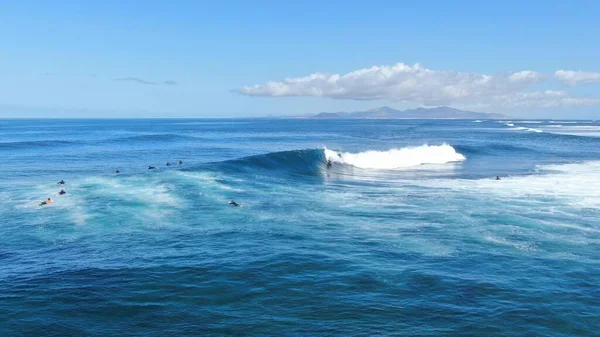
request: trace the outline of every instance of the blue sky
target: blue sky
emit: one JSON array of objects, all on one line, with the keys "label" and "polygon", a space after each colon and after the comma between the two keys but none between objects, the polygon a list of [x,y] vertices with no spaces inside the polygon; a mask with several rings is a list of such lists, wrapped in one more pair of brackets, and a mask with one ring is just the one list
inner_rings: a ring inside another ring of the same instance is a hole
[{"label": "blue sky", "polygon": [[309,1],[295,2],[273,1],[89,1],[9,1],[0,1],[0,117],[234,117],[296,114],[325,111],[362,110],[384,105],[405,108],[427,105],[450,105],[475,110],[499,112],[524,117],[600,118],[600,3],[591,1],[505,1],[494,3],[474,1],[427,1],[411,2],[389,1]]}]

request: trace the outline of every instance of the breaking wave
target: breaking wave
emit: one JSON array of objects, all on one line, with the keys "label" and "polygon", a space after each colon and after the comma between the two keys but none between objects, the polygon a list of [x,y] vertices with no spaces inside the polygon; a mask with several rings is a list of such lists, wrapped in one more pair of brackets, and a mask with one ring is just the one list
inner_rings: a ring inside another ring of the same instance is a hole
[{"label": "breaking wave", "polygon": [[222,162],[209,164],[228,171],[249,171],[257,169],[263,169],[293,172],[297,174],[316,174],[324,169],[328,161],[336,165],[342,165],[365,169],[391,170],[396,169],[408,168],[426,164],[443,164],[464,161],[466,157],[458,152],[451,146],[447,144],[440,145],[423,145],[415,147],[408,147],[383,151],[367,151],[355,153],[336,151],[325,148],[317,149],[295,150],[269,153]]},{"label": "breaking wave", "polygon": [[458,162],[466,160],[465,156],[459,153],[451,146],[446,143],[441,145],[424,145],[416,147],[408,147],[397,149],[393,149],[386,151],[368,151],[356,153],[340,152],[324,149],[326,159],[333,162],[345,164],[364,169],[395,169],[411,167],[427,164],[444,164],[452,162]]}]

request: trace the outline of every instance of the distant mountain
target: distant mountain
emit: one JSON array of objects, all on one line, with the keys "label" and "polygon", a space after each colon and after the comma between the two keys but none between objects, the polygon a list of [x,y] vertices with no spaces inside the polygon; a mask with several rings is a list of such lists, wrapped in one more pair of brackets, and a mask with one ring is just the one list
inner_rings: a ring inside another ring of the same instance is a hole
[{"label": "distant mountain", "polygon": [[465,111],[446,106],[431,108],[421,108],[402,110],[397,110],[387,106],[376,108],[367,111],[343,112],[337,112],[331,113],[325,112],[312,115],[300,116],[306,118],[333,119],[508,119],[511,117],[496,113],[488,113]]}]

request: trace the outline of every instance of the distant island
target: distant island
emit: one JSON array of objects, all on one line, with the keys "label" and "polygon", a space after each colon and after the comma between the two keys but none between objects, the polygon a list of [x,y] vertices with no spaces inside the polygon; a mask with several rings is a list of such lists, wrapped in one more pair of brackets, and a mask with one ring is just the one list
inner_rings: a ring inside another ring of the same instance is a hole
[{"label": "distant island", "polygon": [[509,119],[510,117],[497,113],[489,113],[465,111],[446,106],[431,108],[421,108],[402,110],[398,110],[385,106],[365,111],[347,112],[335,112],[331,113],[327,112],[300,116],[294,116],[297,118],[335,119]]}]

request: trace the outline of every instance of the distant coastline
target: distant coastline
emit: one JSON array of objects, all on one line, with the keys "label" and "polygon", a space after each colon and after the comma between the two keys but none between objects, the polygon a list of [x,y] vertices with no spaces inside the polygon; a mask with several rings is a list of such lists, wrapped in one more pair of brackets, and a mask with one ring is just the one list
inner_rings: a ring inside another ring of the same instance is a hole
[{"label": "distant coastline", "polygon": [[365,111],[345,112],[324,112],[311,114],[292,116],[287,116],[292,118],[315,119],[509,119],[512,117],[497,113],[489,113],[466,111],[446,106],[431,108],[421,108],[402,110],[398,110],[385,106]]}]

